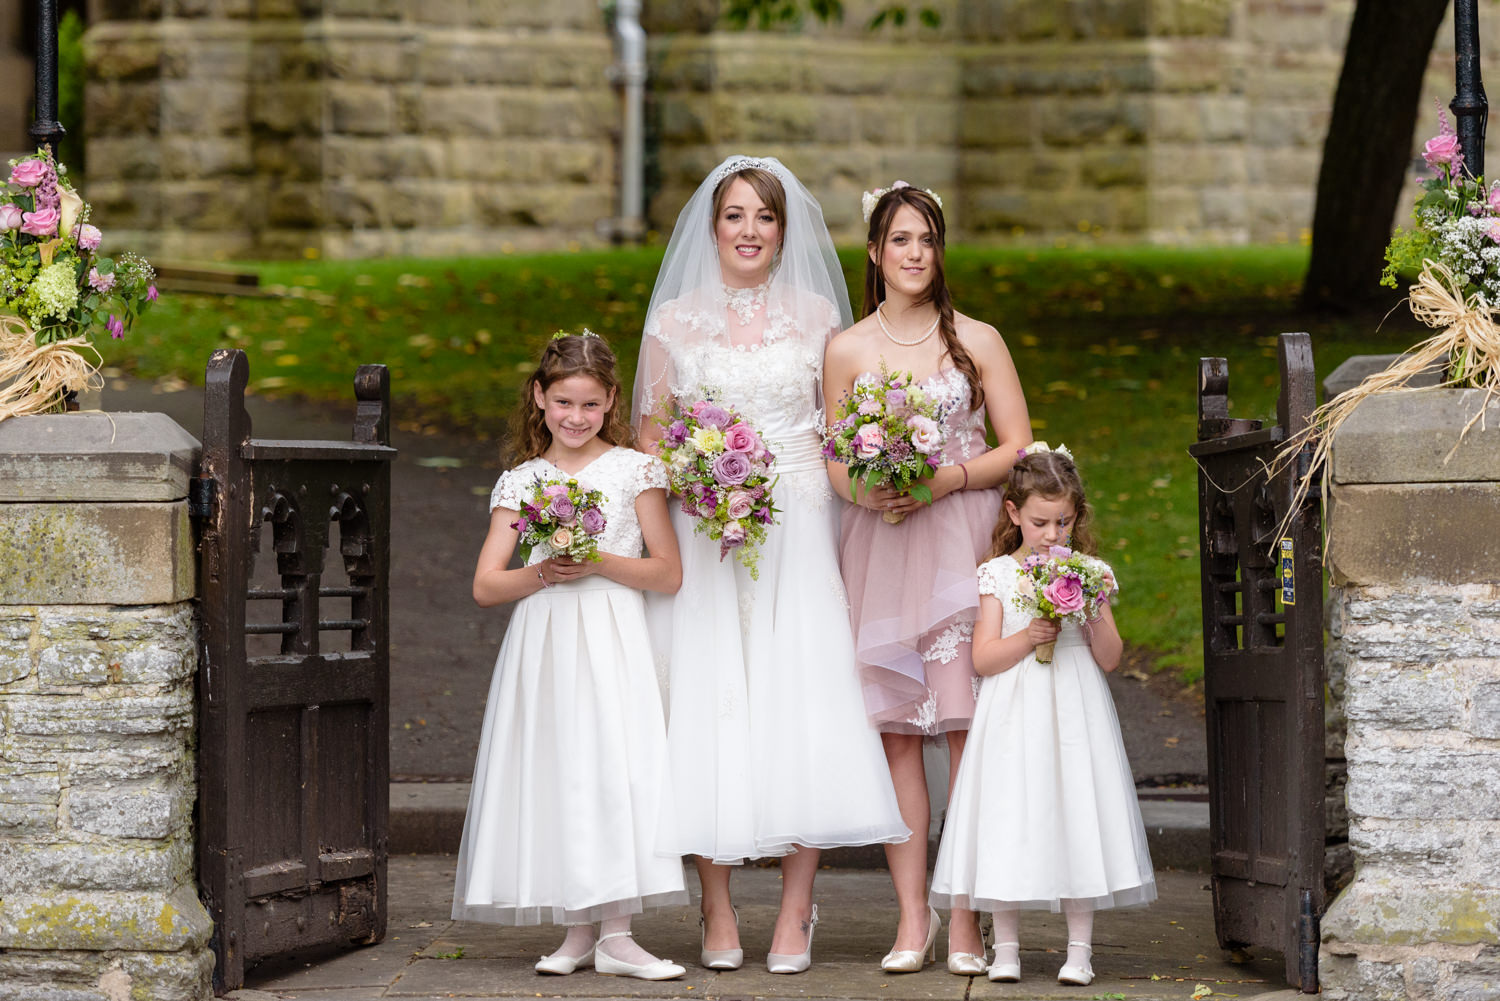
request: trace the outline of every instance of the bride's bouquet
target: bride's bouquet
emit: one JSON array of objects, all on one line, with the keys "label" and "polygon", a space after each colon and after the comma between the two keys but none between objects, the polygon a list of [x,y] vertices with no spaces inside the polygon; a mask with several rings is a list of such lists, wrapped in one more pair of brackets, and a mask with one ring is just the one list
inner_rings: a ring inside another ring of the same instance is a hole
[{"label": "bride's bouquet", "polygon": [[753,577],[758,577],[758,550],[776,513],[772,498],[774,455],[769,451],[757,430],[732,409],[718,405],[706,396],[685,409],[678,406],[662,422],[665,430],[659,444],[660,457],[666,464],[672,491],[680,497],[681,511],[693,519],[695,531],[719,542],[721,562],[731,551]]},{"label": "bride's bouquet", "polygon": [[[1012,604],[1021,614],[1030,618],[1047,618],[1082,625],[1097,615],[1117,586],[1111,570],[1103,560],[1077,552],[1065,546],[1053,546],[1045,553],[1031,553],[1021,563],[1021,570]],[[1038,663],[1046,664],[1052,661],[1056,642],[1040,644],[1035,651]]]},{"label": "bride's bouquet", "polygon": [[[930,487],[919,481],[932,477],[938,467],[945,435],[941,408],[930,395],[914,386],[910,373],[889,373],[882,363],[880,379],[862,376],[841,402],[837,417],[824,432],[824,458],[846,464],[854,491],[886,484],[929,504],[934,500]],[[895,525],[905,517],[903,513],[884,511],[884,520]]]},{"label": "bride's bouquet", "polygon": [[565,556],[581,562],[599,562],[598,539],[608,524],[602,507],[606,499],[602,491],[582,487],[575,478],[562,481],[537,476],[534,482],[531,499],[521,505],[520,516],[511,526],[520,533],[519,548],[523,561],[528,561],[534,549],[541,546],[548,557]]}]

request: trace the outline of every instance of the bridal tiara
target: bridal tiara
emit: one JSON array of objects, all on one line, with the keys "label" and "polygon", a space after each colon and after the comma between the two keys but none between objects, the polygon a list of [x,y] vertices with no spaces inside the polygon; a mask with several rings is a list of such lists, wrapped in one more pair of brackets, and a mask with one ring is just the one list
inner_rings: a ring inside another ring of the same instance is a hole
[{"label": "bridal tiara", "polygon": [[[896,180],[887,188],[877,188],[862,193],[862,210],[864,222],[869,223],[874,210],[881,197],[894,190],[912,187],[909,183],[903,180]],[[930,189],[923,188],[922,191],[933,199],[940,210],[944,207],[941,198]]]},{"label": "bridal tiara", "polygon": [[719,168],[715,170],[711,178],[715,183],[730,175],[746,169],[759,169],[775,174],[777,178],[784,181],[784,168],[782,164],[773,158],[735,157],[725,161]]}]

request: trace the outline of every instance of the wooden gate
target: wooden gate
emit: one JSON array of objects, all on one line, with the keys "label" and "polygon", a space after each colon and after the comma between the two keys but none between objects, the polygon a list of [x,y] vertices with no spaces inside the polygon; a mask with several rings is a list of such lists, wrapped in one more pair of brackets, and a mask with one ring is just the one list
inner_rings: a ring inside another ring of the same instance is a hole
[{"label": "wooden gate", "polygon": [[[357,406],[352,441],[255,440],[243,402],[249,367],[243,351],[215,351],[207,367],[202,466],[191,501],[202,526],[199,571],[202,618],[198,688],[200,724],[197,858],[202,896],[214,923],[215,989],[219,994],[242,987],[246,966],[258,959],[306,946],[377,942],[385,935],[388,783],[388,603],[390,466],[388,374],[384,366],[362,365],[355,379]],[[253,579],[262,526],[270,522],[276,567],[269,587]],[[337,524],[342,586],[323,583],[332,522]],[[275,609],[280,616],[247,615],[247,608]],[[346,602],[347,617],[330,617],[329,608]]]},{"label": "wooden gate", "polygon": [[1198,442],[1189,448],[1199,465],[1200,544],[1213,890],[1216,931],[1221,947],[1264,946],[1284,953],[1287,981],[1304,992],[1316,992],[1319,921],[1324,908],[1323,871],[1325,831],[1324,780],[1323,601],[1319,491],[1314,487],[1279,534],[1298,479],[1307,469],[1307,451],[1268,478],[1267,471],[1286,437],[1305,427],[1316,404],[1313,362],[1307,333],[1281,334],[1279,345],[1281,387],[1275,427],[1228,416],[1228,363],[1220,357],[1200,360]]}]

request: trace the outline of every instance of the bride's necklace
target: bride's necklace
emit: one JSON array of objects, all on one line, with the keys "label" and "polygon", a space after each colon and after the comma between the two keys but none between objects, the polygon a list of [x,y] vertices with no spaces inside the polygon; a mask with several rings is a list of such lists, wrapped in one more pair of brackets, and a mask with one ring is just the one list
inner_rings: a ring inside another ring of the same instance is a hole
[{"label": "bride's necklace", "polygon": [[724,286],[728,308],[735,313],[742,327],[750,324],[757,311],[765,306],[769,287],[769,281],[751,288],[739,288]]},{"label": "bride's necklace", "polygon": [[919,345],[929,339],[939,326],[941,315],[934,319],[931,325],[918,337],[914,340],[901,340],[893,334],[883,314],[884,301],[877,306],[876,315],[879,326],[887,338],[895,344],[907,347]]}]

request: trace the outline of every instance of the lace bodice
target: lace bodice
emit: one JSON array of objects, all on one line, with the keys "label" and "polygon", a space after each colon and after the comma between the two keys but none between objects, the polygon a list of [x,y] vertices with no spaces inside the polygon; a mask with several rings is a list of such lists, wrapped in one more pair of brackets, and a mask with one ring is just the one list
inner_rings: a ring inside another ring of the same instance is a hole
[{"label": "lace bodice", "polygon": [[[981,595],[991,595],[999,600],[1005,612],[1002,628],[1002,636],[1008,636],[1023,630],[1029,625],[1029,620],[1017,611],[1011,603],[1021,571],[1020,565],[1011,555],[1007,554],[985,562],[978,569],[979,591]],[[1075,630],[1080,627],[1065,621],[1063,625],[1064,631]]]},{"label": "lace bodice", "polygon": [[[648,321],[645,330],[647,349],[663,355],[657,388],[688,404],[707,391],[751,421],[773,442],[792,433],[822,430],[817,395],[822,373],[823,352],[828,336],[838,328],[838,314],[832,303],[819,297],[779,290],[773,285],[764,307],[764,321],[752,343],[737,343],[738,331],[725,329],[725,304],[715,297],[696,294],[666,303]],[[648,400],[648,406],[655,407],[658,401]]]},{"label": "lace bodice", "polygon": [[[575,479],[583,486],[599,490],[605,495],[604,512],[608,523],[599,541],[599,549],[619,556],[640,557],[643,545],[642,533],[635,511],[635,500],[642,491],[654,488],[666,489],[668,483],[665,466],[656,458],[624,447],[613,447],[575,474],[568,474],[541,457],[531,459],[503,473],[492,491],[490,509],[501,507],[518,511],[521,504],[531,498],[537,477],[545,481]],[[539,562],[548,555],[539,548],[532,552],[529,563]]]}]

